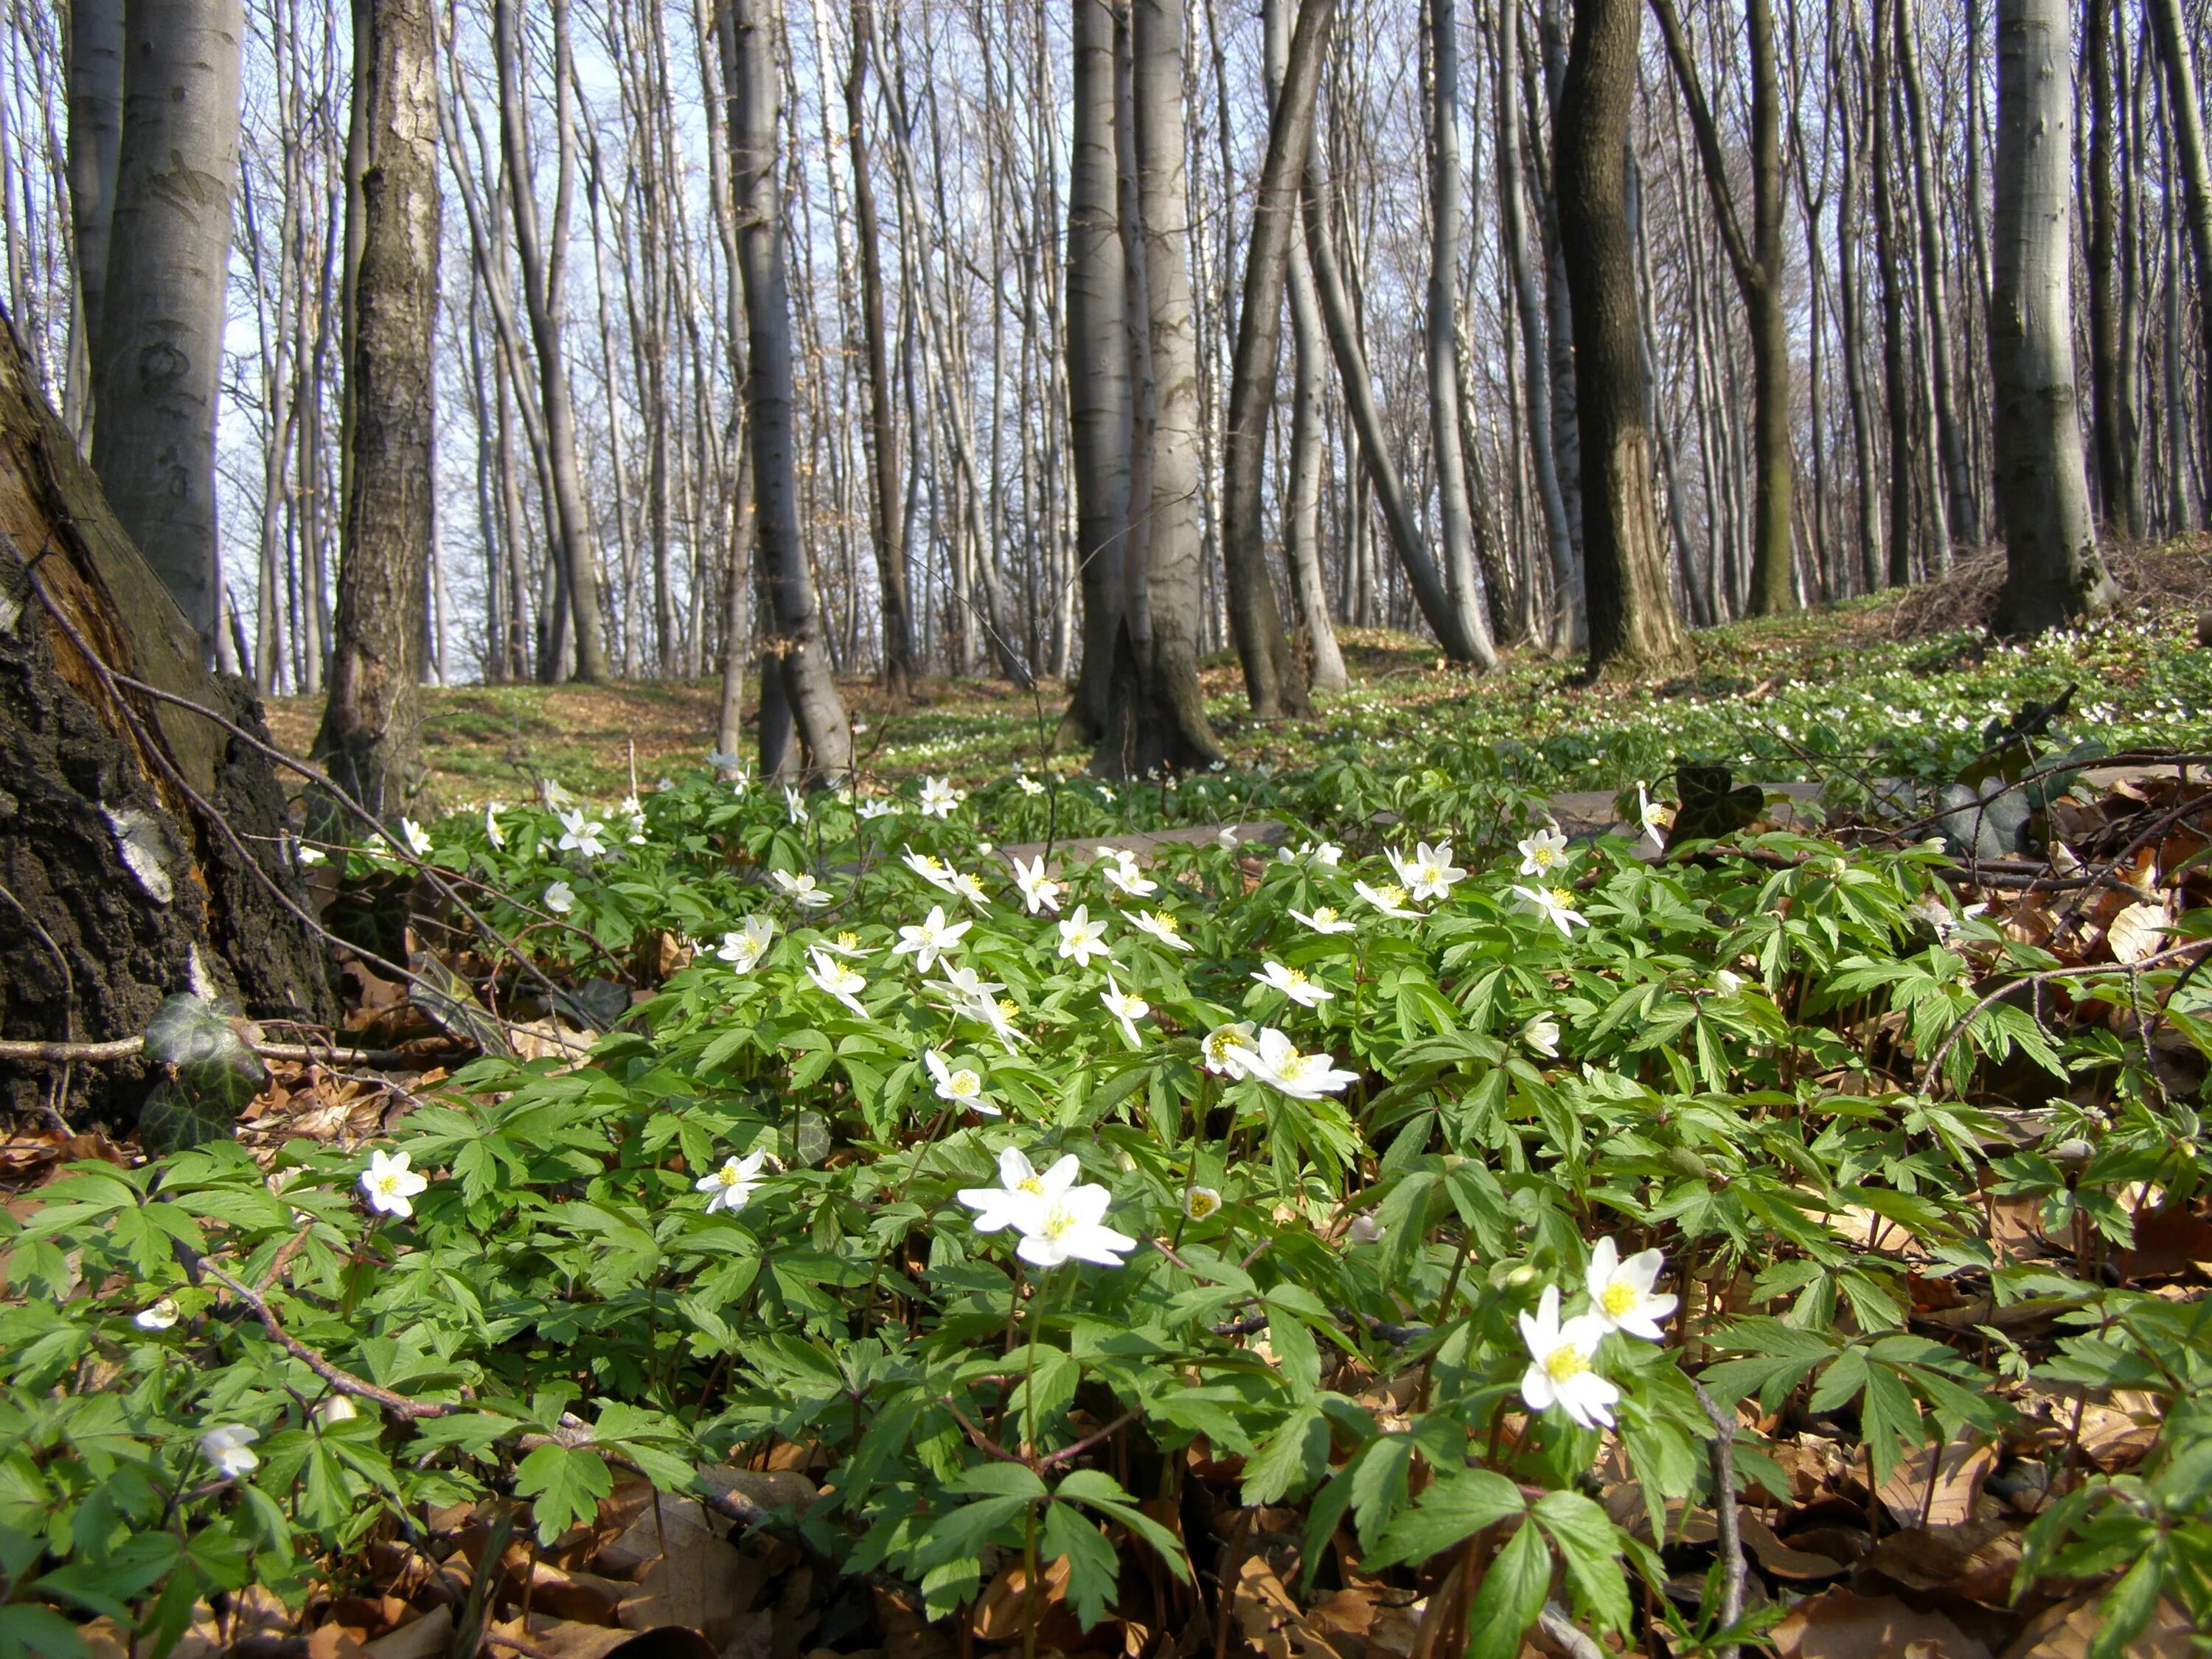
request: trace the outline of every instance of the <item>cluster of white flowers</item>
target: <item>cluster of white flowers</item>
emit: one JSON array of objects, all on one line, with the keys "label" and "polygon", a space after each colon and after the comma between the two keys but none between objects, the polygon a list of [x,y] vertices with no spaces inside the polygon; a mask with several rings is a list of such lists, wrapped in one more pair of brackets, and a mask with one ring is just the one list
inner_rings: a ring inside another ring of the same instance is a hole
[{"label": "cluster of white flowers", "polygon": [[1662,1339],[1660,1322],[1674,1313],[1679,1299],[1673,1294],[1653,1293],[1664,1260],[1655,1248],[1623,1261],[1613,1239],[1606,1237],[1595,1245],[1585,1276],[1589,1309],[1561,1322],[1559,1287],[1547,1285],[1534,1313],[1522,1312],[1518,1322],[1531,1359],[1520,1384],[1523,1401],[1535,1413],[1558,1406],[1583,1427],[1611,1426],[1620,1389],[1593,1369],[1598,1346],[1606,1335],[1616,1333],[1656,1341]]},{"label": "cluster of white flowers", "polygon": [[1201,1043],[1202,1060],[1208,1072],[1261,1081],[1292,1098],[1310,1101],[1342,1091],[1358,1078],[1357,1073],[1335,1067],[1330,1053],[1300,1051],[1283,1031],[1272,1028],[1257,1028],[1253,1022],[1243,1022],[1215,1027]]},{"label": "cluster of white flowers", "polygon": [[1117,1267],[1139,1241],[1103,1224],[1112,1194],[1103,1184],[1076,1185],[1080,1164],[1073,1154],[1065,1155],[1040,1174],[1023,1152],[1010,1146],[999,1155],[999,1187],[960,1189],[957,1195],[962,1204],[976,1212],[972,1224],[979,1234],[1011,1230],[1021,1235],[1015,1254],[1030,1265],[1050,1268],[1072,1260]]}]

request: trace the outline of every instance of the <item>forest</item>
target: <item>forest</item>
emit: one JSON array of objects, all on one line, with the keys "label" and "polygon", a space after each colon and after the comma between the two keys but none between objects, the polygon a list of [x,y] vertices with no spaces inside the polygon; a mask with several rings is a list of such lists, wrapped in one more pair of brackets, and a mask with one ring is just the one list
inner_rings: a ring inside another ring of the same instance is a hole
[{"label": "forest", "polygon": [[8,0],[0,82],[0,1659],[2182,1659],[2212,1614],[2212,345],[2206,0]]}]

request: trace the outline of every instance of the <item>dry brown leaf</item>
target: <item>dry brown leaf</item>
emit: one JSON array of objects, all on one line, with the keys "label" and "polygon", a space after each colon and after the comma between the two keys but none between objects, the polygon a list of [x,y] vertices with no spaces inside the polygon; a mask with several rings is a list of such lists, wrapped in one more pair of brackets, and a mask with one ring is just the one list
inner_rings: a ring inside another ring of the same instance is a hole
[{"label": "dry brown leaf", "polygon": [[1981,1486],[1997,1462],[1996,1449],[1963,1431],[1942,1449],[1940,1462],[1934,1445],[1923,1442],[1899,1459],[1877,1493],[1901,1527],[1936,1527],[1958,1526],[1972,1519]]},{"label": "dry brown leaf", "polygon": [[453,1616],[451,1607],[441,1605],[367,1644],[362,1650],[364,1659],[432,1659],[445,1653],[451,1644],[453,1630]]},{"label": "dry brown leaf", "polygon": [[2010,1605],[2012,1580],[2022,1554],[2022,1533],[2016,1524],[2002,1519],[1990,1519],[1929,1530],[1909,1528],[1887,1536],[1858,1564],[1864,1572],[1876,1572],[1899,1587],[1917,1591],[1942,1591],[1996,1608]]},{"label": "dry brown leaf", "polygon": [[1066,1589],[1072,1574],[1072,1561],[1064,1556],[1046,1565],[1032,1592],[1027,1571],[1020,1560],[1011,1561],[996,1574],[974,1607],[973,1626],[976,1639],[994,1644],[1022,1641],[1027,1625],[1034,1619],[1038,1632],[1036,1646],[1068,1650],[1080,1644],[1084,1635],[1073,1611],[1066,1601]]},{"label": "dry brown leaf", "polygon": [[[802,1509],[814,1500],[818,1492],[814,1481],[800,1471],[804,1462],[775,1463],[767,1471],[709,1466],[700,1468],[702,1479],[721,1492],[735,1492],[752,1502],[769,1510],[787,1504]],[[777,1450],[790,1453],[807,1453],[808,1448],[781,1447]]]},{"label": "dry brown leaf", "polygon": [[2138,902],[2129,905],[2112,918],[2106,928],[2106,941],[2117,962],[2137,963],[2166,946],[2164,929],[2169,920],[2164,902]]},{"label": "dry brown leaf", "polygon": [[[2001,1659],[2085,1659],[2103,1621],[2098,1611],[2099,1596],[2090,1595],[2060,1603],[2030,1620]],[[2129,1659],[2190,1659],[2191,1626],[2185,1613],[2172,1600],[2161,1599],[2145,1630],[2123,1650]]]},{"label": "dry brown leaf", "polygon": [[2124,1280],[2171,1277],[2192,1272],[2212,1272],[2212,1223],[2192,1206],[2177,1205],[2148,1211],[2137,1216],[2134,1226],[2134,1248],[2113,1251],[2112,1265]]},{"label": "dry brown leaf", "polygon": [[[490,1635],[526,1642],[532,1647],[556,1659],[601,1659],[635,1638],[635,1633],[626,1629],[568,1621],[533,1612],[526,1622],[520,1619],[490,1625]],[[490,1654],[495,1656],[503,1651],[495,1639],[487,1644]]]},{"label": "dry brown leaf", "polygon": [[659,1559],[666,1549],[684,1547],[689,1540],[713,1540],[719,1538],[702,1504],[695,1499],[663,1498],[657,1506],[647,1507],[612,1539],[599,1546],[591,1558],[595,1570],[617,1577],[635,1578],[650,1563]]},{"label": "dry brown leaf", "polygon": [[1341,1650],[1309,1620],[1265,1559],[1254,1554],[1241,1563],[1232,1609],[1239,1630],[1249,1649],[1270,1659],[1346,1659]]},{"label": "dry brown leaf", "polygon": [[884,1659],[951,1659],[956,1650],[951,1638],[924,1619],[916,1610],[887,1592],[878,1590],[874,1598],[877,1622],[884,1637]]},{"label": "dry brown leaf", "polygon": [[1847,1564],[1825,1554],[1796,1547],[1778,1537],[1768,1525],[1756,1516],[1747,1512],[1739,1516],[1740,1538],[1763,1569],[1778,1577],[1797,1581],[1811,1581],[1837,1577],[1845,1571]]},{"label": "dry brown leaf", "polygon": [[672,1536],[668,1554],[652,1562],[641,1573],[635,1592],[620,1603],[616,1614],[622,1626],[635,1632],[673,1624],[697,1630],[718,1650],[730,1640],[738,1615],[750,1609],[762,1586],[758,1565],[720,1540],[687,1534],[681,1543]]},{"label": "dry brown leaf", "polygon": [[1894,1596],[1862,1596],[1840,1588],[1829,1589],[1794,1607],[1774,1629],[1771,1638],[1780,1659],[1895,1659],[1916,1649],[1930,1659],[1990,1659],[1989,1649],[1940,1613],[1918,1613]]}]

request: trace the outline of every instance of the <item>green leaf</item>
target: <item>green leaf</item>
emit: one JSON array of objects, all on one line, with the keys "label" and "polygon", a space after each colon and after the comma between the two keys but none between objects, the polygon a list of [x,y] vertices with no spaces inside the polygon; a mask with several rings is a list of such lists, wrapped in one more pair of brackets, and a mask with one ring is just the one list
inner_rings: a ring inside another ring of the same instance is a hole
[{"label": "green leaf", "polygon": [[1096,1524],[1070,1505],[1054,1504],[1047,1508],[1039,1552],[1040,1563],[1065,1559],[1070,1568],[1066,1593],[1082,1628],[1086,1631],[1099,1621],[1115,1589],[1119,1565],[1118,1556]]},{"label": "green leaf", "polygon": [[548,1545],[573,1526],[596,1519],[599,1501],[611,1494],[613,1486],[612,1474],[603,1457],[592,1450],[547,1443],[529,1453],[517,1470],[515,1493],[531,1499],[540,1545]]},{"label": "green leaf", "polygon": [[1303,1490],[1327,1469],[1331,1432],[1325,1415],[1318,1404],[1308,1403],[1295,1409],[1245,1464],[1242,1502],[1249,1507],[1269,1504]]},{"label": "green leaf", "polygon": [[1399,1563],[1425,1561],[1504,1518],[1524,1512],[1526,1506],[1516,1484],[1494,1471],[1474,1470],[1441,1476],[1421,1493],[1413,1508],[1401,1514],[1386,1528],[1376,1549],[1362,1565],[1368,1571]]},{"label": "green leaf", "polygon": [[1632,1612],[1615,1525],[1601,1505],[1577,1493],[1562,1490],[1549,1492],[1534,1505],[1534,1513],[1564,1559],[1567,1577],[1581,1605],[1591,1610],[1607,1628],[1626,1632]]},{"label": "green leaf", "polygon": [[1541,1612],[1552,1578],[1552,1554],[1537,1527],[1523,1523],[1492,1562],[1469,1611],[1468,1659],[1516,1659],[1522,1636]]},{"label": "green leaf", "polygon": [[0,1605],[0,1659],[25,1659],[25,1656],[39,1656],[39,1659],[84,1659],[89,1650],[74,1624],[57,1611],[34,1603],[19,1602]]}]

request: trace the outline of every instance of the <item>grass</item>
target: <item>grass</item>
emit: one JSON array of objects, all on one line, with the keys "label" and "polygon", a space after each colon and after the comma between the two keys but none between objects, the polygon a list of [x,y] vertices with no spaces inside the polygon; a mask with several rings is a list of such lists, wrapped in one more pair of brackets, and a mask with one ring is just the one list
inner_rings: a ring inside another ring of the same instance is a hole
[{"label": "grass", "polygon": [[[1917,770],[1922,756],[1972,747],[1988,722],[2075,686],[2072,728],[2113,746],[2197,743],[2212,729],[2212,653],[2195,646],[2193,599],[2173,585],[2143,584],[2130,611],[2087,630],[2011,648],[1967,628],[1899,638],[1901,597],[1893,593],[1783,618],[1741,623],[1697,634],[1698,670],[1666,684],[1579,684],[1572,664],[1530,652],[1510,653],[1497,672],[1481,677],[1445,663],[1430,642],[1385,629],[1346,629],[1341,639],[1353,686],[1318,703],[1312,718],[1267,724],[1250,720],[1234,656],[1208,659],[1200,676],[1209,709],[1232,768],[1281,771],[1349,754],[1383,765],[1452,767],[1468,748],[1515,752],[1531,783],[1559,788],[1619,788],[1666,772],[1677,755],[1721,762],[1763,781],[1824,777],[1832,769]],[[713,747],[718,686],[702,682],[635,682],[605,687],[475,686],[425,690],[423,805],[432,811],[531,793],[542,775],[587,799],[610,800],[684,768]],[[1028,694],[1002,682],[931,678],[896,711],[871,681],[841,682],[862,757],[885,780],[943,773],[970,785],[1037,763],[1068,690],[1049,679]],[[269,721],[280,743],[303,752],[320,712],[319,698],[283,698],[270,704]],[[1929,613],[1929,590],[1913,590],[1913,614]]]}]

